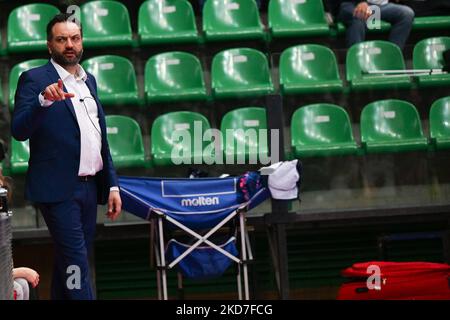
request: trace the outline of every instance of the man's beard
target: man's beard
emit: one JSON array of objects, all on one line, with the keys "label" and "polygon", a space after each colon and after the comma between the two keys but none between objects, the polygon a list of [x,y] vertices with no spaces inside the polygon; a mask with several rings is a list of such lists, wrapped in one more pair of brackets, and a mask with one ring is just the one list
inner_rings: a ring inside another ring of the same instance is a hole
[{"label": "man's beard", "polygon": [[[64,67],[69,66],[74,66],[78,64],[81,59],[83,53],[83,49],[78,52],[72,50],[69,52],[73,52],[75,55],[71,58],[66,58],[63,53],[60,53],[53,51],[51,55],[52,58],[55,62]],[[66,50],[65,53],[67,53]]]}]

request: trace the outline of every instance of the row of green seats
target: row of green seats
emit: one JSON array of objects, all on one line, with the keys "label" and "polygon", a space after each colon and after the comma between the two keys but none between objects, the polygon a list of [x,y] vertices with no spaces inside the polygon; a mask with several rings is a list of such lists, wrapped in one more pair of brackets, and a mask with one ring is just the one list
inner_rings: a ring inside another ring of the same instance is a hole
[{"label": "row of green seats", "polygon": [[[113,161],[117,168],[132,167],[142,167],[172,165],[173,161],[180,161],[181,157],[173,156],[172,151],[177,148],[177,154],[188,154],[188,161],[203,163],[203,152],[209,143],[203,140],[205,132],[212,127],[206,117],[196,112],[184,111],[166,113],[156,118],[151,129],[151,162],[146,159],[142,134],[139,124],[130,117],[118,115],[108,115],[106,119],[108,140]],[[233,148],[241,138],[239,128],[245,128],[266,129],[267,123],[265,109],[257,107],[251,107],[234,110],[226,114],[222,120],[221,133],[229,129],[233,130],[233,135],[229,137],[224,136],[225,156],[237,159],[242,156],[246,159],[252,156],[248,151],[259,145],[259,137],[255,135],[255,140],[244,141],[244,148]],[[14,174],[22,174],[27,170],[29,157],[29,144],[28,140],[22,142],[12,139],[11,143],[10,172]],[[190,141],[174,141],[172,134],[177,131],[189,133]],[[262,152],[267,154],[267,141]],[[200,148],[196,145],[200,142]]]},{"label": "row of green seats", "polygon": [[[393,88],[399,88],[406,89],[411,88],[413,84],[411,76],[405,73],[389,74],[388,72],[406,71],[405,64],[401,50],[394,43],[383,41],[366,41],[353,46],[348,50],[346,60],[346,78],[350,85],[351,90],[355,91],[372,89],[370,90]],[[413,53],[413,65],[414,71],[421,71],[422,73],[416,76],[418,87],[445,86],[450,84],[450,74],[445,72],[438,74],[431,74],[431,70],[442,70],[444,63],[443,52],[450,49],[450,37],[436,37],[422,40],[415,45]],[[380,72],[377,74],[372,72]]]},{"label": "row of green seats", "polygon": [[[413,82],[409,75],[391,76],[369,74],[370,71],[405,70],[405,63],[400,49],[394,43],[383,41],[367,41],[353,46],[347,53],[346,73],[348,88],[344,85],[339,73],[336,57],[331,49],[317,44],[308,44],[291,47],[282,52],[279,65],[280,90],[283,95],[332,92],[341,92],[349,89],[353,91],[398,88],[412,88]],[[145,68],[145,98],[147,103],[201,100],[208,100],[208,96],[201,64],[198,58],[190,53],[180,52],[169,52],[152,56],[147,62]],[[275,92],[267,58],[262,52],[244,47],[220,52],[213,58],[211,73],[212,97],[216,99],[263,95]],[[105,105],[144,105],[144,99],[139,98],[137,81],[134,67],[128,59],[118,56],[107,55],[90,58],[82,63],[83,67],[97,78],[100,101]],[[415,47],[413,55],[413,64],[415,69],[442,69],[444,63],[442,52],[450,48],[450,37],[436,37],[420,41]],[[24,71],[46,63],[46,59],[36,59],[19,63],[11,69],[9,80],[9,106],[13,108],[15,91],[20,74]],[[445,86],[450,84],[450,73],[441,74],[424,74],[416,77],[419,87]]]},{"label": "row of green seats", "polygon": [[371,153],[388,153],[426,150],[430,149],[439,150],[450,148],[450,97],[445,97],[435,101],[432,105],[429,115],[430,131],[430,140],[425,136],[423,132],[420,118],[416,108],[410,103],[402,100],[390,99],[377,101],[370,103],[363,108],[360,118],[361,146],[357,144],[353,136],[351,123],[347,112],[341,107],[331,104],[314,104],[300,108],[293,114],[291,122],[291,138],[293,155],[298,158]]},{"label": "row of green seats", "polygon": [[[268,34],[264,29],[255,0],[207,0],[203,9],[203,36],[198,32],[192,7],[188,0],[147,0],[141,4],[138,14],[138,40],[141,45],[152,45],[174,43],[199,43],[205,41],[219,41],[276,38],[330,35],[330,29],[326,21],[322,1],[314,0],[270,0],[268,8]],[[79,7],[84,36],[84,47],[130,46],[138,44],[133,38],[129,14],[125,5],[117,1],[102,0],[88,2]],[[11,53],[29,51],[46,50],[46,24],[60,10],[51,4],[38,3],[25,5],[16,8],[9,14],[7,30],[7,51]],[[429,28],[433,26],[444,29],[450,27],[450,17],[417,18],[419,28]]]},{"label": "row of green seats", "polygon": [[[353,135],[352,125],[347,113],[342,107],[331,104],[315,104],[302,107],[295,111],[290,122],[292,155],[297,158],[330,156],[354,154],[414,151],[432,149],[441,150],[450,148],[450,96],[439,99],[433,103],[429,114],[430,140],[424,135],[417,110],[410,102],[392,99],[376,101],[365,106],[361,114],[360,124],[361,138],[361,147],[356,142]],[[185,111],[166,113],[156,118],[151,129],[151,161],[147,161],[140,126],[133,118],[117,115],[111,115],[106,117],[108,139],[114,164],[117,168],[130,167],[165,166],[180,162],[186,154],[190,163],[205,163],[205,158],[214,159],[214,150],[208,147],[212,140],[204,139],[205,133],[211,127],[208,120],[200,113]],[[266,131],[259,132],[267,128],[266,109],[259,107],[249,107],[232,110],[223,116],[220,127],[222,158],[225,164],[229,158],[235,163],[240,159],[247,162],[251,159],[261,160],[260,156],[267,156],[268,150]],[[11,171],[14,175],[26,171],[29,154],[28,141],[20,142],[12,139]],[[187,134],[174,137],[174,132]],[[186,137],[192,138],[183,142]],[[254,128],[252,132],[246,131]]]},{"label": "row of green seats", "polygon": [[[145,68],[145,89],[146,99],[148,103],[179,101],[204,100],[208,99],[203,71],[199,59],[190,53],[180,52],[169,52],[151,57],[147,62]],[[212,65],[212,90],[215,98],[227,98],[239,96],[250,96],[267,94],[274,91],[267,59],[263,53],[253,49],[244,48],[224,51],[214,57]],[[104,105],[144,105],[144,99],[139,99],[136,75],[133,65],[128,59],[118,56],[106,55],[88,59],[81,63],[84,69],[94,75],[97,81],[99,98]],[[9,104],[12,111],[14,104],[14,96],[20,74],[26,70],[48,62],[43,59],[24,61],[12,68],[9,79]]]},{"label": "row of green seats", "polygon": [[[405,63],[402,52],[398,46],[390,42],[384,41],[368,41],[353,45],[347,52],[346,61],[346,80],[349,86],[345,88],[339,74],[338,65],[334,53],[328,48],[320,45],[312,44],[301,45],[289,48],[281,53],[279,70],[280,76],[280,89],[283,94],[296,94],[350,91],[397,89],[410,89],[417,83],[417,87],[444,86],[450,84],[450,74],[443,72],[439,74],[430,74],[430,70],[441,70],[444,66],[443,52],[450,49],[450,37],[436,37],[423,40],[417,43],[413,52],[413,69],[423,71],[420,75],[400,74],[406,70]],[[400,73],[390,76],[387,72],[394,72]]]}]

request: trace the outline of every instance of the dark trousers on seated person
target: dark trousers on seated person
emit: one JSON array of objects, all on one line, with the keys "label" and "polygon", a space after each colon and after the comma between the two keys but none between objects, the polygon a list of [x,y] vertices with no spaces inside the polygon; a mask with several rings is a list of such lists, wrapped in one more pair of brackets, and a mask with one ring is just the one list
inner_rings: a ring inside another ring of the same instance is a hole
[{"label": "dark trousers on seated person", "polygon": [[[380,10],[381,20],[391,23],[391,28],[389,37],[389,41],[394,43],[403,49],[411,30],[414,17],[414,11],[407,6],[391,3],[380,6]],[[349,49],[354,44],[365,41],[367,26],[366,21],[363,20],[353,15],[356,5],[352,2],[343,2],[340,6],[338,20],[342,21],[346,27],[346,44]]]},{"label": "dark trousers on seated person", "polygon": [[38,204],[53,240],[55,249],[55,255],[54,266],[51,289],[51,298],[56,300],[67,299],[71,299],[90,300],[95,298],[91,281],[91,273],[89,269],[89,256],[95,235],[97,208],[97,189],[94,179],[89,179],[91,180],[78,182],[72,198],[62,202],[56,203],[44,203]]}]

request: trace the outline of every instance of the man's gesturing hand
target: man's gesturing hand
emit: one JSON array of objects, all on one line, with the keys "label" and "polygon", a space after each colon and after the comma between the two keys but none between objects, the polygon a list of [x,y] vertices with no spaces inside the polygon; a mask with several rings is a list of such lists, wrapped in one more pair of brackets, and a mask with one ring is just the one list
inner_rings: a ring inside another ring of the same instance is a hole
[{"label": "man's gesturing hand", "polygon": [[45,88],[44,93],[44,97],[46,100],[55,101],[59,101],[74,97],[74,93],[68,93],[64,92],[63,87],[63,81],[60,79],[58,79],[58,82],[50,85]]},{"label": "man's gesturing hand", "polygon": [[371,16],[371,10],[367,2],[360,2],[356,7],[353,13],[353,15],[365,21]]}]

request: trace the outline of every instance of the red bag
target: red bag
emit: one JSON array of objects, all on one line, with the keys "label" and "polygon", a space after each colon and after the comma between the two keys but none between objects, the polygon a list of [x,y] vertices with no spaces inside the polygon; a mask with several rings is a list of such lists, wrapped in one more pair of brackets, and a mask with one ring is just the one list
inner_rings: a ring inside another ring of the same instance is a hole
[{"label": "red bag", "polygon": [[357,263],[341,272],[343,276],[349,278],[349,282],[343,284],[339,291],[337,300],[402,300],[450,300],[450,266],[446,264],[422,262],[394,262],[372,261],[374,262]]}]

